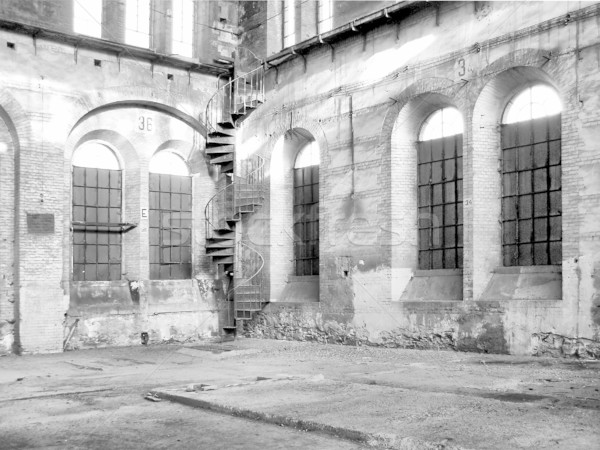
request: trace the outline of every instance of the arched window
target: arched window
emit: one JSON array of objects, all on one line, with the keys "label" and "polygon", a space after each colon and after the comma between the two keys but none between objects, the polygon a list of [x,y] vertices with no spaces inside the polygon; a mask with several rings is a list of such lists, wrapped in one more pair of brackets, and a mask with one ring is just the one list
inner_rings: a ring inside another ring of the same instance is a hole
[{"label": "arched window", "polygon": [[97,142],[87,142],[77,148],[72,159],[73,247],[73,281],[105,281],[121,279],[121,232],[122,198],[122,174],[117,157],[109,147]]},{"label": "arched window", "polygon": [[502,136],[502,202],[503,260],[504,266],[522,266],[560,264],[562,256],[561,183],[561,103],[556,91],[545,85],[534,85],[520,92],[509,102],[503,115]]},{"label": "arched window", "polygon": [[192,182],[187,164],[177,153],[168,150],[164,150],[155,154],[150,162],[149,171],[149,234],[150,256],[150,279],[191,279],[191,245],[192,235],[191,231],[192,211]]},{"label": "arched window", "polygon": [[294,250],[295,272],[297,276],[318,275],[319,271],[319,148],[316,141],[312,141],[301,149],[298,154],[294,166],[294,194],[293,198],[294,236]]},{"label": "arched window", "polygon": [[419,268],[423,270],[462,268],[463,260],[463,217],[462,194],[462,139],[463,123],[461,113],[455,108],[448,107],[437,110],[428,117],[421,128],[418,145],[418,207],[419,229]]}]

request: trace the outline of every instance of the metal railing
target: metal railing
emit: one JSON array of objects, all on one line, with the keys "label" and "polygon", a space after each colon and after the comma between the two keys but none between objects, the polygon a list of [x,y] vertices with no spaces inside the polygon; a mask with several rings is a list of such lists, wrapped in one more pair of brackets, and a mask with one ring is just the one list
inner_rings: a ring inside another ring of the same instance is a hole
[{"label": "metal railing", "polygon": [[241,170],[242,176],[233,176],[230,183],[217,191],[206,204],[205,209],[206,235],[207,240],[215,236],[214,230],[229,230],[229,222],[241,219],[241,214],[254,212],[255,208],[262,204],[264,193],[264,159],[258,155],[254,155],[241,162]]},{"label": "metal railing", "polygon": [[234,287],[229,293],[234,294],[234,307],[236,319],[251,319],[254,313],[261,310],[265,301],[263,277],[263,270],[265,262],[261,253],[251,246],[242,241],[237,244],[236,256],[237,255],[236,273]]},{"label": "metal railing", "polygon": [[229,124],[229,128],[233,128],[236,119],[247,114],[249,110],[255,108],[264,101],[265,94],[264,79],[265,67],[262,65],[253,70],[235,78],[218,89],[208,101],[205,115],[206,119],[207,139],[209,134],[216,133],[220,131],[219,125]]}]

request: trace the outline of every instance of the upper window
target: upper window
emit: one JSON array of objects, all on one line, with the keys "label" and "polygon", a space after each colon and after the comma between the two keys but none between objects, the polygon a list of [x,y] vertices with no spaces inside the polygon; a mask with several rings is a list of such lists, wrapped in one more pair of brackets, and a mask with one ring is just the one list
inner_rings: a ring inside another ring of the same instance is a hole
[{"label": "upper window", "polygon": [[508,124],[525,121],[555,115],[560,113],[562,109],[561,101],[555,90],[546,85],[535,85],[524,90],[514,97],[507,105],[503,119],[503,124]]},{"label": "upper window", "polygon": [[426,141],[455,135],[463,133],[463,128],[464,128],[462,116],[456,108],[452,107],[447,107],[438,110],[429,116],[422,126],[419,138],[420,141]]},{"label": "upper window", "polygon": [[172,53],[188,57],[192,57],[193,53],[194,18],[194,0],[173,0],[172,7],[173,26],[172,27]]},{"label": "upper window", "polygon": [[454,108],[442,108],[429,116],[421,130],[421,138],[418,144],[418,203],[419,265],[420,270],[463,268],[463,244],[462,159],[462,135],[463,121],[459,111]]},{"label": "upper window", "polygon": [[333,0],[319,0],[318,5],[318,33],[320,34],[332,30],[333,26]]},{"label": "upper window", "polygon": [[295,272],[297,276],[319,275],[319,149],[317,143],[313,141],[302,148],[297,156],[294,167],[294,184],[293,207],[294,233],[294,250]]},{"label": "upper window", "polygon": [[93,37],[100,38],[102,33],[102,0],[74,0],[73,7],[73,30],[77,33]]},{"label": "upper window", "polygon": [[292,46],[296,43],[295,28],[295,0],[284,0],[283,9],[283,47],[286,48]]},{"label": "upper window", "polygon": [[73,228],[73,281],[108,281],[121,279],[121,253],[122,175],[116,155],[107,147],[99,143],[91,142],[82,145],[76,150],[72,160],[73,168],[72,180]]},{"label": "upper window", "polygon": [[562,210],[561,185],[561,105],[557,93],[546,85],[535,85],[520,92],[510,101],[505,112],[501,138],[502,154],[502,245],[504,266],[556,265],[562,262]]},{"label": "upper window", "polygon": [[126,0],[125,40],[127,44],[147,48],[150,46],[150,0]]}]

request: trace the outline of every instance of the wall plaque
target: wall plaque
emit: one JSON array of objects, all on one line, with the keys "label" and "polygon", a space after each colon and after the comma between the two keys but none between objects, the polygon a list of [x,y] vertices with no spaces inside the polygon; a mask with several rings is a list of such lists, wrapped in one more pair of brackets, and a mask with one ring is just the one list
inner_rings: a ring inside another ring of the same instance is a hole
[{"label": "wall plaque", "polygon": [[28,233],[37,234],[49,234],[54,233],[54,214],[35,214],[27,213],[27,225]]}]

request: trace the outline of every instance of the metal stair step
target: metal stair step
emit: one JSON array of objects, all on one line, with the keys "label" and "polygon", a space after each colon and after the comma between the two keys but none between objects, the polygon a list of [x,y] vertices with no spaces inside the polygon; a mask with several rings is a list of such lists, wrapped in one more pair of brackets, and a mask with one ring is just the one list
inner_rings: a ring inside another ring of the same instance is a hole
[{"label": "metal stair step", "polygon": [[233,173],[234,169],[234,164],[232,160],[231,162],[223,163],[221,163],[221,172],[224,173]]},{"label": "metal stair step", "polygon": [[235,241],[232,239],[223,239],[225,240],[213,241],[207,241],[206,245],[205,246],[206,249],[216,249],[229,248],[233,248],[235,245]]},{"label": "metal stair step", "polygon": [[234,257],[232,256],[220,257],[216,256],[218,257],[213,257],[213,261],[218,264],[233,264],[234,262]]},{"label": "metal stair step", "polygon": [[234,158],[234,154],[232,151],[231,153],[227,153],[215,158],[211,158],[210,162],[212,163],[210,164],[220,164],[230,162],[232,162]]},{"label": "metal stair step", "polygon": [[212,144],[214,145],[207,144],[206,149],[206,154],[219,154],[232,153],[236,150],[235,149],[233,144]]},{"label": "metal stair step", "polygon": [[207,249],[207,255],[212,257],[217,256],[234,256],[234,252],[233,247],[229,247],[231,248],[226,248],[218,250],[212,251],[208,251],[211,249],[207,248],[206,251]]},{"label": "metal stair step", "polygon": [[234,144],[235,142],[235,136],[226,135],[216,136],[210,136],[210,134],[207,138],[207,146],[211,146],[214,144]]},{"label": "metal stair step", "polygon": [[215,241],[231,239],[235,239],[235,234],[234,230],[228,229],[214,229],[212,235],[207,239],[210,241]]},{"label": "metal stair step", "polygon": [[208,134],[208,138],[210,139],[214,139],[226,137],[235,137],[235,129],[227,130],[221,127],[221,128],[216,130],[209,133]]}]

